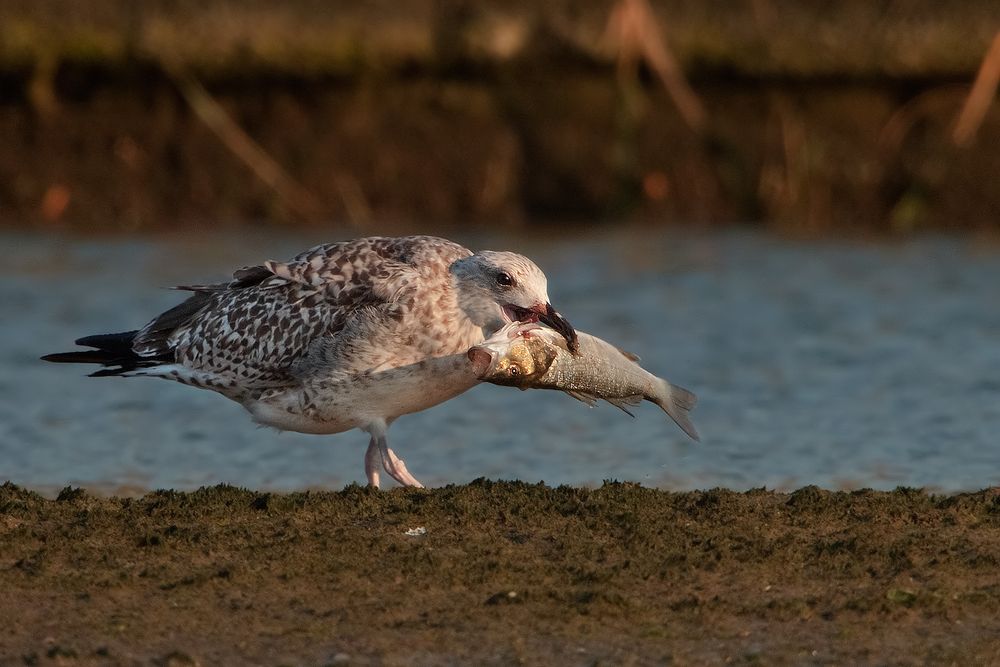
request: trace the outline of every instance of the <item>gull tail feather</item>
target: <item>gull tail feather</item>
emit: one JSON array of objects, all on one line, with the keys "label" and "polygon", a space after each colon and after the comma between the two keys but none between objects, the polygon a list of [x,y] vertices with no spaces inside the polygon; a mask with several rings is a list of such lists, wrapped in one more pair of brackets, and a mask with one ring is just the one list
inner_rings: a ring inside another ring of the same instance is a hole
[{"label": "gull tail feather", "polygon": [[682,387],[671,384],[665,380],[661,380],[663,386],[657,396],[652,399],[654,403],[660,406],[690,438],[696,441],[700,441],[700,437],[689,416],[689,412],[694,408],[697,402],[697,398],[694,393]]},{"label": "gull tail feather", "polygon": [[130,331],[119,333],[88,336],[75,340],[76,344],[94,349],[43,355],[41,360],[58,363],[87,363],[98,364],[105,367],[90,374],[91,377],[101,377],[122,375],[141,368],[162,364],[170,360],[167,355],[161,355],[145,357],[140,356],[133,351],[132,345],[139,331]]}]

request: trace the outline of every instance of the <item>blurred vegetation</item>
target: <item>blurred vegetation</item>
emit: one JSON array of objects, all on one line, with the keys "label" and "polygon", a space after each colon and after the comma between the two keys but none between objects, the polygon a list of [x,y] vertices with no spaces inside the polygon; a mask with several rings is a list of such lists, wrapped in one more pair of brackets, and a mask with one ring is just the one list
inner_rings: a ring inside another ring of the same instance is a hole
[{"label": "blurred vegetation", "polygon": [[[211,220],[335,221],[359,227],[430,220],[439,223],[614,220],[631,217],[661,222],[755,221],[799,233],[846,229],[898,231],[995,226],[1000,218],[1000,194],[990,176],[1000,173],[1000,116],[988,53],[1000,26],[1000,5],[994,1],[841,2],[628,0],[531,2],[383,1],[344,3],[297,0],[282,3],[219,1],[10,0],[0,4],[0,146],[0,223],[135,229]],[[978,94],[968,94],[979,70]]]}]

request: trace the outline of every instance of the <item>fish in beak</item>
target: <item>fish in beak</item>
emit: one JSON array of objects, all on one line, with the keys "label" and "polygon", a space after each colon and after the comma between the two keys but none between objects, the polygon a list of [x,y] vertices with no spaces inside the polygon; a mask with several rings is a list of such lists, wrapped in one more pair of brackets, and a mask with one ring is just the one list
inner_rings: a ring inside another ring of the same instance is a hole
[{"label": "fish in beak", "polygon": [[510,304],[505,305],[502,309],[508,322],[515,322],[528,323],[539,322],[558,332],[566,341],[568,350],[575,355],[579,352],[577,333],[573,326],[548,303],[544,303],[529,308],[525,308]]},{"label": "fish in beak", "polygon": [[550,327],[559,333],[566,340],[569,351],[575,355],[579,350],[577,333],[571,324],[553,308],[551,304],[545,304],[543,312],[538,312],[538,321]]}]

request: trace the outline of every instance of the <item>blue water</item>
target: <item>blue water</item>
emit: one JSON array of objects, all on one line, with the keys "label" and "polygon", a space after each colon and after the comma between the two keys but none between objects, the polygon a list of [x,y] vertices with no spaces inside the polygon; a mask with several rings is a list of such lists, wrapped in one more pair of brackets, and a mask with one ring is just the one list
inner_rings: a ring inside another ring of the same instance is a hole
[{"label": "blue water", "polygon": [[[653,405],[645,403],[633,419],[606,403],[592,409],[559,393],[483,386],[432,410],[401,418],[390,430],[390,442],[417,478],[430,485],[467,482],[479,476],[572,484],[598,484],[605,479],[632,480],[668,489],[824,486],[830,488],[920,486],[949,492],[1000,484],[1000,248],[972,239],[933,238],[894,243],[792,241],[745,231],[700,232],[615,228],[601,232],[456,238],[474,247],[518,250],[534,258],[548,274],[551,300],[575,326],[639,354],[648,369],[696,392],[701,400],[693,416],[704,442],[693,444]],[[232,269],[268,258],[281,259],[334,235],[282,235],[244,230],[203,235],[91,240],[13,233],[0,233],[0,478],[50,493],[70,483],[103,492],[135,493],[154,488],[188,489],[223,482],[263,489],[338,488],[363,478],[362,457],[368,438],[360,432],[318,437],[257,428],[240,406],[211,393],[153,379],[86,379],[83,368],[40,363],[39,354],[67,350],[79,335],[135,328],[182,297],[163,286],[223,279]]]}]

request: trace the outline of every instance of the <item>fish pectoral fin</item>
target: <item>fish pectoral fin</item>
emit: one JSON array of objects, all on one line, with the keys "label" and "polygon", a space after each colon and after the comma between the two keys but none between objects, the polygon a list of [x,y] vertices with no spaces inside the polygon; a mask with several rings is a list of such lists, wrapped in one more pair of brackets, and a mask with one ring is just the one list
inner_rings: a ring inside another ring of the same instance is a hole
[{"label": "fish pectoral fin", "polygon": [[598,401],[598,397],[594,395],[583,392],[572,390],[562,390],[568,395],[586,404],[590,407],[594,407]]},{"label": "fish pectoral fin", "polygon": [[642,360],[637,354],[624,350],[620,348],[616,348],[621,354],[632,362],[638,363]]},{"label": "fish pectoral fin", "polygon": [[638,406],[643,400],[643,395],[635,395],[616,398],[604,398],[607,402],[617,407],[630,416],[634,418],[636,416],[625,406]]}]

